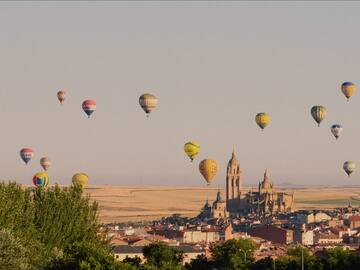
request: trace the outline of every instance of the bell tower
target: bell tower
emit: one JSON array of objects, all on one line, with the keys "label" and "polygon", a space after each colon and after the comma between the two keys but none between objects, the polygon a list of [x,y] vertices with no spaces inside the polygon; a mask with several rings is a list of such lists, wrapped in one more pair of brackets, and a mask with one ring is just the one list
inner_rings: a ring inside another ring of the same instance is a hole
[{"label": "bell tower", "polygon": [[240,210],[240,202],[242,190],[242,173],[240,169],[240,165],[236,157],[234,150],[233,150],[231,159],[229,161],[227,166],[226,183],[226,202],[227,210],[230,212],[239,212]]}]

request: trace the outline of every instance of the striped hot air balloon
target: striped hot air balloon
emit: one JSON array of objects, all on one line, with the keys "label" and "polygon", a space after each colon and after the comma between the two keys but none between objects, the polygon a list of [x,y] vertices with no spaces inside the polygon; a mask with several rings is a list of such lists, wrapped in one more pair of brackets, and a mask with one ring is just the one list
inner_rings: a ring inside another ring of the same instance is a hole
[{"label": "striped hot air balloon", "polygon": [[319,127],[320,125],[320,124],[326,116],[326,114],[327,112],[325,107],[321,105],[316,105],[311,108],[311,114],[313,118],[318,124]]},{"label": "striped hot air balloon", "polygon": [[33,150],[30,148],[24,148],[20,150],[20,155],[23,161],[24,161],[27,165],[29,161],[33,158],[34,154]]},{"label": "striped hot air balloon", "polygon": [[61,104],[62,105],[65,100],[66,96],[66,92],[63,90],[61,90],[57,92],[57,97],[58,99]]},{"label": "striped hot air balloon", "polygon": [[96,102],[93,100],[85,100],[82,104],[82,108],[89,118],[96,109]]},{"label": "striped hot air balloon", "polygon": [[349,100],[349,99],[354,93],[356,89],[355,84],[351,82],[344,82],[341,87],[342,92],[345,96],[347,99],[348,102]]},{"label": "striped hot air balloon", "polygon": [[39,186],[46,187],[48,185],[49,181],[49,177],[47,173],[43,172],[39,172],[35,174],[33,178],[33,184],[37,187],[41,187]]},{"label": "striped hot air balloon", "polygon": [[139,103],[142,108],[145,112],[147,116],[148,117],[151,112],[156,108],[158,100],[154,95],[147,93],[142,95],[141,95],[139,99]]}]

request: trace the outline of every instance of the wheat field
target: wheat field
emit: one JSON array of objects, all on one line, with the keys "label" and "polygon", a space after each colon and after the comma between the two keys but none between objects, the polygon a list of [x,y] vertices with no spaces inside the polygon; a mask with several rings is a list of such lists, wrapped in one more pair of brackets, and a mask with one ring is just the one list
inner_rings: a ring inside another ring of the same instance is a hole
[{"label": "wheat field", "polygon": [[[196,216],[208,197],[210,203],[215,199],[217,188],[185,187],[125,187],[104,185],[102,186],[90,186],[85,189],[85,193],[89,194],[92,200],[96,200],[99,204],[100,212],[100,221],[104,223],[117,222],[140,221],[147,221],[156,219],[176,213],[189,217]],[[278,188],[277,191],[294,192],[295,202],[294,209],[314,209],[319,208],[324,209],[345,206],[350,202],[355,206],[360,205],[360,187],[309,187],[307,188],[294,188],[290,189],[284,188]],[[225,197],[225,190],[221,190],[224,199]]]}]

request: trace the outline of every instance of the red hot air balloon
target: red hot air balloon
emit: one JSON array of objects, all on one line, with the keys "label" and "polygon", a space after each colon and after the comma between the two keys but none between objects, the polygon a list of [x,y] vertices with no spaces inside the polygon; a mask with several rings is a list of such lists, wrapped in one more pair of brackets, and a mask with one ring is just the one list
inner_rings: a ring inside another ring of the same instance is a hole
[{"label": "red hot air balloon", "polygon": [[86,100],[82,103],[82,107],[84,111],[88,116],[90,119],[91,114],[96,110],[96,102],[93,100]]},{"label": "red hot air balloon", "polygon": [[21,148],[20,155],[23,161],[24,161],[27,165],[29,161],[33,158],[34,154],[33,150],[29,148],[23,148],[22,150]]},{"label": "red hot air balloon", "polygon": [[66,97],[66,92],[63,90],[61,90],[57,92],[57,97],[61,104],[62,105]]}]

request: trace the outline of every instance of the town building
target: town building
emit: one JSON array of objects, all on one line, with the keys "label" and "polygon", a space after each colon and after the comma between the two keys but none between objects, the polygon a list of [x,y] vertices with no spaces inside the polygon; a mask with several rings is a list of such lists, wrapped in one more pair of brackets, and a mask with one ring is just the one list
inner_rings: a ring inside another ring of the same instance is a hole
[{"label": "town building", "polygon": [[[115,259],[119,261],[123,261],[126,257],[131,258],[139,257],[142,260],[144,260],[143,251],[144,246],[132,246],[123,245],[119,246],[114,246],[112,249]],[[174,246],[173,248],[183,252],[184,255],[183,264],[188,263],[193,259],[195,259],[197,256],[205,253],[205,251],[196,247],[188,245],[182,245],[178,246]]]},{"label": "town building", "polygon": [[248,234],[253,237],[259,237],[272,242],[274,243],[286,245],[293,243],[293,231],[291,230],[286,229],[277,227],[272,225],[266,225],[264,226],[260,226],[249,229]]},{"label": "town building", "polygon": [[350,216],[347,220],[344,221],[345,225],[349,226],[350,228],[351,229],[360,228],[360,216],[358,215],[352,215],[354,216]]}]

